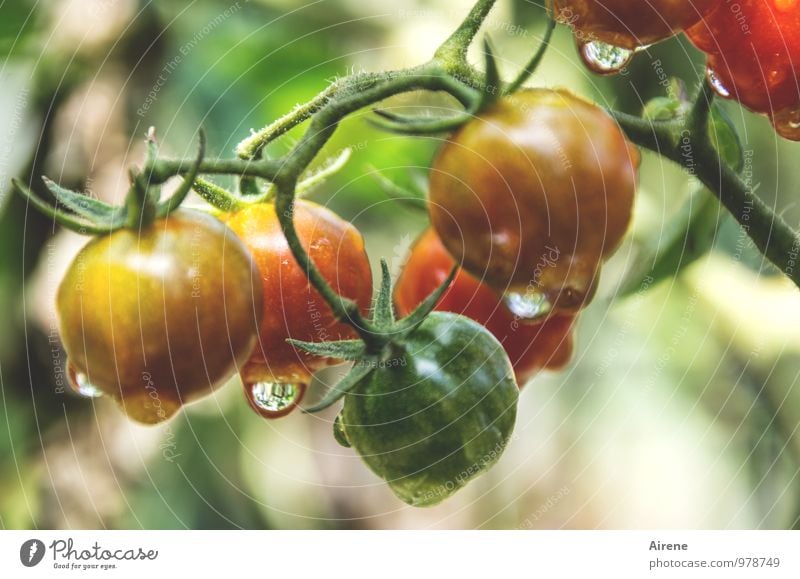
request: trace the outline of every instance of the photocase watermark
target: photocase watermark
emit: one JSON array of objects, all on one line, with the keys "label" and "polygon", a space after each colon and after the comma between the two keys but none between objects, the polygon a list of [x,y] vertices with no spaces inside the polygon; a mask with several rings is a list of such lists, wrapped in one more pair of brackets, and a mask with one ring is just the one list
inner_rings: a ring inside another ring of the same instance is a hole
[{"label": "photocase watermark", "polygon": [[323,314],[319,309],[316,298],[311,293],[307,299],[307,311],[312,324],[312,326],[318,341],[323,342],[331,341],[328,329],[322,324]]},{"label": "photocase watermark", "polygon": [[192,232],[190,241],[191,265],[190,271],[191,283],[191,299],[202,299],[202,283],[203,273],[201,265],[203,257],[204,247],[202,241],[202,231],[200,227],[195,227]]},{"label": "photocase watermark", "polygon": [[[145,385],[145,389],[152,401],[151,403],[159,419],[163,420],[167,418],[167,413],[164,408],[155,383],[150,372],[146,371],[142,373],[142,380]],[[159,449],[161,450],[163,458],[168,462],[174,463],[177,458],[182,454],[176,453],[177,447],[175,433],[172,431],[171,426],[167,425],[165,429],[164,438],[159,444]]]},{"label": "photocase watermark", "polygon": [[741,177],[750,195],[744,201],[741,213],[736,216],[740,226],[732,257],[736,262],[741,261],[743,255],[746,248],[755,246],[749,234],[751,227],[751,220],[754,209],[753,195],[758,187],[754,185],[753,178],[754,173],[753,168],[754,151],[750,148],[743,151],[744,166],[741,173]]},{"label": "photocase watermark", "polygon": [[687,129],[680,134],[680,144],[679,148],[681,152],[681,157],[683,158],[682,169],[690,176],[696,176],[696,166],[691,138],[691,131]]},{"label": "photocase watermark", "polygon": [[534,523],[538,521],[549,511],[553,508],[564,498],[570,494],[571,490],[567,485],[563,486],[547,498],[548,499],[536,509],[533,514],[528,517],[519,525],[518,529],[530,529],[534,528]]},{"label": "photocase watermark", "polygon": [[732,0],[725,0],[729,8],[741,30],[744,35],[751,35],[752,33],[751,27],[747,21],[747,17],[740,3]]},{"label": "photocase watermark", "polygon": [[465,485],[472,477],[485,470],[497,461],[513,437],[507,440],[498,442],[494,447],[479,459],[463,470],[452,479],[447,481],[424,493],[420,498],[421,501],[426,503],[436,498],[450,495],[455,490]]},{"label": "photocase watermark", "polygon": [[[8,130],[6,131],[0,144],[0,179],[7,181],[8,166],[12,151],[18,144],[16,137],[20,130],[25,112],[29,105],[29,100],[30,90],[24,87],[19,93],[11,118],[10,124]],[[3,206],[7,192],[0,191],[0,207]]]},{"label": "photocase watermark", "polygon": [[406,367],[408,364],[406,357],[394,357],[396,358],[374,360],[370,359],[359,360],[354,363],[354,367],[366,367],[378,369],[382,369],[396,367]]},{"label": "photocase watermark", "polygon": [[[532,273],[532,276],[521,297],[522,300],[533,300],[541,295],[542,277],[546,269],[557,267],[561,254],[560,248],[548,245],[545,246],[546,253],[541,255]],[[514,317],[511,323],[510,327],[512,331],[516,331],[524,317],[514,312]]]},{"label": "photocase watermark", "polygon": [[26,567],[34,567],[41,562],[46,552],[45,546],[43,542],[37,539],[30,539],[23,543],[20,549],[20,562]]},{"label": "photocase watermark", "polygon": [[243,4],[250,0],[237,0],[236,2],[210,20],[196,32],[192,39],[180,46],[178,52],[163,66],[158,75],[155,82],[146,96],[141,106],[137,110],[138,117],[144,117],[156,102],[162,90],[166,85],[169,79],[183,62],[200,43],[235,14],[241,10]]},{"label": "photocase watermark", "polygon": [[53,540],[48,547],[40,539],[31,539],[26,541],[21,545],[19,554],[21,564],[26,567],[34,567],[41,563],[49,550],[53,569],[80,571],[117,569],[119,563],[139,561],[143,562],[156,560],[159,555],[159,550],[141,547],[126,548],[108,548],[101,545],[96,541],[88,546],[77,546],[72,538]]}]

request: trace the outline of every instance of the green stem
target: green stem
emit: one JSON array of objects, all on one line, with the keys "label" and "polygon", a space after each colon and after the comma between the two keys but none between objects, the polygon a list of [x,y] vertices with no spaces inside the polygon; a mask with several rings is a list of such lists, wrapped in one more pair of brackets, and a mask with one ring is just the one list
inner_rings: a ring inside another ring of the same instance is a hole
[{"label": "green stem", "polygon": [[632,142],[672,160],[698,179],[717,196],[720,201],[734,217],[762,254],[800,287],[800,270],[796,263],[800,247],[800,235],[766,203],[754,194],[752,190],[732,168],[723,163],[708,134],[708,124],[710,109],[713,99],[711,89],[704,87],[694,105],[684,121],[651,121],[616,112],[611,113]]},{"label": "green stem", "polygon": [[257,158],[264,146],[281,136],[304,121],[308,119],[329,101],[339,88],[339,82],[331,84],[328,88],[321,92],[308,102],[298,106],[289,113],[242,141],[237,147],[236,151],[239,158],[247,160]]},{"label": "green stem", "polygon": [[466,61],[467,52],[470,45],[496,2],[496,0],[478,0],[462,23],[454,32],[439,48],[436,52],[435,57],[442,61],[446,66],[459,64]]},{"label": "green stem", "polygon": [[[280,164],[277,160],[260,160],[256,161],[237,159],[206,159],[200,163],[198,173],[206,174],[232,175],[263,178],[271,181],[278,171]],[[152,167],[145,167],[145,173],[151,174],[151,183],[162,183],[174,176],[185,175],[192,171],[195,160],[186,159],[166,160],[156,161]]]},{"label": "green stem", "polygon": [[538,68],[546,53],[554,31],[556,26],[556,20],[549,18],[547,24],[544,36],[538,49],[531,59],[514,80],[504,89],[504,94],[512,94],[521,88],[526,81],[531,77]]},{"label": "green stem", "polygon": [[356,111],[396,94],[413,90],[447,90],[452,87],[453,79],[443,74],[438,65],[434,63],[399,73],[393,73],[381,83],[375,83],[372,79],[354,80],[351,89],[326,105],[315,114],[307,131],[293,149],[286,155],[284,164],[274,180],[277,186],[276,210],[285,238],[297,262],[306,273],[311,283],[331,308],[337,319],[347,322],[357,331],[369,350],[375,351],[384,345],[385,339],[380,330],[364,319],[356,303],[337,294],[321,274],[299,240],[293,219],[295,193],[298,177],[309,165],[332,136],[342,119]]}]

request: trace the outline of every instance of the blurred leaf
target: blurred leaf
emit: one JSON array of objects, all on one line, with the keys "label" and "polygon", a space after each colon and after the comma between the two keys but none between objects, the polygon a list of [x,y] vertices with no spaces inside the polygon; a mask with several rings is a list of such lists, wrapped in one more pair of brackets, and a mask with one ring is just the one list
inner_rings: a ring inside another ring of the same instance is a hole
[{"label": "blurred leaf", "polygon": [[649,288],[665,279],[673,277],[710,250],[717,236],[717,231],[723,215],[718,201],[707,189],[701,188],[691,195],[678,212],[666,225],[662,235],[648,239],[641,248],[636,262],[638,266],[628,275],[625,283],[619,293],[619,297],[624,297],[644,288]]},{"label": "blurred leaf", "polygon": [[2,3],[2,18],[0,18],[0,56],[7,57],[24,45],[31,33],[35,29],[38,18],[37,3],[32,0],[14,0]]},{"label": "blurred leaf", "polygon": [[744,157],[743,148],[738,134],[731,119],[717,101],[711,109],[710,122],[708,128],[710,138],[721,159],[732,168],[738,172],[742,170],[744,166]]},{"label": "blurred leaf", "polygon": [[[620,293],[622,297],[645,287],[651,287],[664,279],[676,276],[685,268],[707,253],[714,245],[723,216],[718,200],[709,190],[703,188],[693,193],[666,226],[662,235],[657,238],[651,238],[644,243],[639,253],[638,266],[629,275]],[[723,162],[739,171],[744,167],[743,149],[738,135],[729,117],[716,102],[712,108],[708,129],[709,135]],[[676,100],[664,97],[651,101],[651,114],[659,115],[657,108],[663,113],[680,110]]]}]

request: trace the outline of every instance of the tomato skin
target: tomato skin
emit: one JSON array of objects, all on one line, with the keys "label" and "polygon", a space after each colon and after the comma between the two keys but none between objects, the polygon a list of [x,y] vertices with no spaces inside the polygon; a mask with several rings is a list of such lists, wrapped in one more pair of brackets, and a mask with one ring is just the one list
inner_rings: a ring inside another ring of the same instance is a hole
[{"label": "tomato skin", "polygon": [[706,17],[703,21],[687,31],[687,35],[698,48],[708,54],[708,66],[730,95],[751,110],[773,116],[786,109],[796,109],[800,104],[800,91],[797,79],[800,74],[800,3],[796,0],[740,0],[734,4],[725,3]]},{"label": "tomato skin", "polygon": [[721,0],[650,0],[646,3],[628,0],[549,0],[551,10],[556,20],[569,25],[574,29],[579,40],[583,42],[600,41],[616,46],[629,49],[645,46],[664,40],[699,21],[705,13],[720,5]]},{"label": "tomato skin", "polygon": [[[487,328],[502,344],[514,367],[517,383],[521,386],[543,368],[554,370],[564,367],[572,357],[573,346],[572,331],[575,317],[571,315],[557,314],[538,323],[524,324],[510,313],[496,293],[463,270],[459,270],[455,278],[440,300],[435,309],[465,315]],[[445,281],[455,263],[433,230],[428,228],[417,240],[395,286],[394,299],[398,315],[406,316]]]},{"label": "tomato skin", "polygon": [[466,317],[446,312],[433,312],[405,341],[346,395],[339,425],[346,440],[359,454],[373,472],[384,479],[395,494],[406,503],[420,507],[435,505],[452,495],[498,460],[510,439],[516,419],[518,392],[510,362],[499,342],[483,327]]},{"label": "tomato skin", "polygon": [[502,99],[491,108],[456,132],[441,148],[431,170],[429,204],[430,220],[449,253],[470,273],[501,294],[511,291],[524,294],[533,289],[546,295],[556,311],[573,312],[583,307],[593,296],[601,263],[617,248],[631,221],[639,153],[629,145],[620,128],[603,110],[562,90],[530,89]]},{"label": "tomato skin", "polygon": [[[251,251],[261,273],[264,298],[264,311],[258,346],[241,372],[244,383],[273,382],[308,384],[314,371],[338,362],[301,352],[286,342],[287,338],[315,342],[355,338],[354,330],[344,322],[338,322],[326,302],[312,286],[294,258],[283,233],[273,204],[257,204],[228,216],[227,223]],[[352,299],[366,312],[370,307],[372,296],[372,275],[362,236],[357,229],[325,207],[303,200],[296,200],[293,221],[302,244],[322,275],[339,295]]]},{"label": "tomato skin", "polygon": [[90,241],[75,258],[58,290],[57,303],[62,341],[73,369],[86,375],[93,386],[115,399],[130,418],[143,423],[158,423],[174,415],[183,404],[202,398],[233,375],[254,349],[263,308],[262,293],[256,266],[243,244],[222,222],[206,214],[181,209],[164,219],[158,220],[143,231],[122,230]]}]

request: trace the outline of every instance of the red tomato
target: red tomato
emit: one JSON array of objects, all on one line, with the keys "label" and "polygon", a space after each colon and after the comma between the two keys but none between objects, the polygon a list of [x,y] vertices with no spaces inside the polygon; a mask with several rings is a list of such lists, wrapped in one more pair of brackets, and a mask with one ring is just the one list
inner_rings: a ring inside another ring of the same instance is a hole
[{"label": "red tomato", "polygon": [[[241,372],[248,399],[257,411],[270,418],[281,416],[295,407],[315,371],[338,361],[318,357],[299,351],[286,342],[287,338],[313,342],[332,341],[356,337],[352,328],[345,323],[337,321],[325,301],[312,286],[294,258],[281,229],[273,204],[259,204],[230,215],[226,223],[237,234],[252,253],[263,280],[264,314],[258,345]],[[299,199],[295,204],[294,223],[302,244],[323,276],[337,293],[357,302],[366,313],[372,298],[372,276],[362,237],[356,228],[324,207]],[[257,391],[254,397],[262,402],[252,400],[254,387]]]},{"label": "red tomato", "polygon": [[[571,357],[573,349],[572,331],[575,315],[556,314],[536,324],[524,323],[512,316],[494,291],[461,269],[437,306],[436,310],[462,314],[484,325],[503,345],[514,367],[518,383],[522,384],[542,369],[558,369],[567,364]],[[417,241],[394,289],[394,300],[399,315],[407,315],[445,280],[455,263],[433,230],[428,228]]]},{"label": "red tomato", "polygon": [[617,46],[632,49],[667,39],[685,27],[696,23],[705,12],[720,4],[721,0],[649,0],[645,2],[638,2],[630,0],[550,0],[551,8],[556,19],[571,26],[575,31],[579,40],[585,42],[598,40]]},{"label": "red tomato", "polygon": [[500,293],[531,295],[530,287],[545,296],[554,309],[563,313],[579,311],[592,300],[602,263],[614,253],[628,229],[633,210],[639,155],[612,118],[602,109],[563,90],[529,89],[503,98],[453,134],[440,149],[431,170],[428,208],[433,226],[449,252],[472,274]]},{"label": "red tomato", "polygon": [[770,116],[778,132],[787,138],[800,141],[800,91],[798,80],[800,73],[800,0],[740,0],[736,2],[726,2],[705,17],[704,21],[687,30],[687,35],[696,46],[708,54],[709,76],[720,94],[735,99],[750,109]]}]

